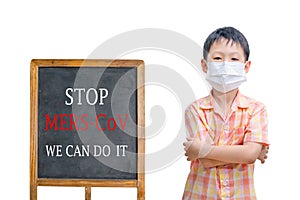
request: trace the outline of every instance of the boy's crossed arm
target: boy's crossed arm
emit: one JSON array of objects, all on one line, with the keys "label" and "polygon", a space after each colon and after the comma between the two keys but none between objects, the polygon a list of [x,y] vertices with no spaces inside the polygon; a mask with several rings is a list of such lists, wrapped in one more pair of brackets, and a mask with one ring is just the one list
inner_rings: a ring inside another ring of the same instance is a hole
[{"label": "boy's crossed arm", "polygon": [[[203,159],[200,159],[201,164],[205,167],[208,168],[218,166],[220,166],[232,163],[233,162],[227,162],[211,159],[205,158],[201,158]],[[257,159],[261,161],[262,165],[264,163],[267,158],[268,148],[267,146],[263,146],[259,155],[257,158]]]},{"label": "boy's crossed arm", "polygon": [[263,163],[264,163],[267,156],[268,151],[268,147],[261,145],[263,144],[252,142],[248,142],[242,145],[233,145],[217,146],[213,146],[206,140],[202,141],[198,138],[188,138],[186,143],[184,141],[185,151],[186,151],[185,155],[187,156],[187,160],[199,159],[203,166],[207,168],[217,166],[233,163],[248,163],[246,164],[254,163],[257,158]]}]

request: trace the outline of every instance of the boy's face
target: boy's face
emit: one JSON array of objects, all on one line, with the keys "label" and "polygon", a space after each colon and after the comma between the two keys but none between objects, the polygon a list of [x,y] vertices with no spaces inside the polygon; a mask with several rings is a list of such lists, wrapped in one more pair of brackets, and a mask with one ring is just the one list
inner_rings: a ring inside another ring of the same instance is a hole
[{"label": "boy's face", "polygon": [[208,53],[207,60],[202,59],[201,62],[202,68],[205,73],[207,73],[207,67],[206,62],[240,62],[244,63],[246,62],[245,69],[246,74],[249,70],[251,63],[250,61],[245,61],[245,57],[244,52],[242,48],[238,43],[234,43],[231,41],[228,42],[228,40],[224,38],[221,39],[213,43]]}]

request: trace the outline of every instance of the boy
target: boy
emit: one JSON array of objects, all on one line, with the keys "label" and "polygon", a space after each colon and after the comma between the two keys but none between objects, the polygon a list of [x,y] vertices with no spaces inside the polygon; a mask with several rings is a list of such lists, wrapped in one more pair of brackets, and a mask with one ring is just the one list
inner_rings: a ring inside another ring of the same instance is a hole
[{"label": "boy", "polygon": [[201,61],[202,70],[206,73],[206,80],[212,87],[210,95],[195,101],[186,110],[185,115],[186,127],[188,134],[187,140],[184,144],[187,158],[191,163],[190,172],[186,184],[182,200],[188,200],[200,199],[205,200],[252,200],[256,199],[253,180],[254,161],[258,158],[263,164],[267,156],[269,143],[267,137],[267,113],[264,105],[257,101],[241,94],[238,89],[241,83],[246,82],[246,74],[249,70],[251,63],[248,59],[250,51],[247,40],[241,32],[232,27],[224,27],[216,30],[208,36],[204,44],[203,58]]}]

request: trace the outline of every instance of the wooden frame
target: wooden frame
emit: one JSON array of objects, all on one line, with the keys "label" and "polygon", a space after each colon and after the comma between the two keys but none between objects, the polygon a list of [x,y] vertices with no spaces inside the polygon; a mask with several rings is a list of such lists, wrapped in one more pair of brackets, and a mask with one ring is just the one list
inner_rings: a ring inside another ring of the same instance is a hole
[{"label": "wooden frame", "polygon": [[[85,199],[87,200],[91,199],[91,187],[137,187],[137,200],[145,200],[145,134],[144,129],[145,123],[144,114],[145,116],[144,101],[145,103],[144,94],[144,62],[141,60],[85,60],[81,59],[69,60],[43,59],[35,59],[31,61],[30,76],[30,200],[37,200],[37,186],[72,186],[85,187]],[[38,178],[38,159],[37,155],[38,135],[38,71],[40,67],[83,67],[87,66],[92,67],[103,66],[112,67],[131,66],[129,67],[137,66],[137,97],[138,127],[137,131],[138,141],[137,180],[89,180],[82,179],[78,180],[74,179],[54,179]]]}]

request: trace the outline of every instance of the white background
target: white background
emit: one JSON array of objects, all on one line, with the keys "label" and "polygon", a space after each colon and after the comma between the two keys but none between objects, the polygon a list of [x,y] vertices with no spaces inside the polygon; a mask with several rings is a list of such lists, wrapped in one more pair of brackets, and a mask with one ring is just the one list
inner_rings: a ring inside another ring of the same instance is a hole
[{"label": "white background", "polygon": [[[265,103],[269,113],[269,137],[271,144],[269,158],[265,164],[256,163],[255,180],[258,199],[295,199],[298,195],[300,174],[298,170],[299,148],[299,101],[298,97],[299,87],[299,34],[299,10],[294,1],[260,1],[256,3],[252,1],[185,1],[120,1],[0,1],[0,22],[1,94],[1,116],[0,175],[0,199],[29,199],[29,163],[30,87],[30,60],[34,58],[86,58],[100,44],[118,34],[128,31],[141,28],[162,28],[178,32],[197,42],[201,46],[209,33],[219,27],[228,26],[234,26],[244,33],[250,43],[252,67],[248,75],[248,82],[242,86],[241,91],[245,94],[255,98]],[[146,198],[151,200],[170,199],[181,199],[188,171],[189,163],[182,156],[178,161],[156,172],[146,174]],[[84,199],[84,188],[52,187],[38,187],[38,193],[39,199]],[[136,195],[136,189],[112,188],[92,188],[92,199],[134,199]],[[149,87],[146,96],[146,111],[158,102],[168,102],[172,105],[179,107],[170,92],[161,88]],[[177,131],[171,132],[172,128],[167,124],[160,134],[147,141],[147,152],[154,152],[166,146]],[[154,52],[139,57],[133,53],[125,58],[140,58],[145,59],[146,64],[153,62],[157,63],[164,62],[166,57]],[[198,99],[208,92],[197,90],[197,83],[201,84],[203,80],[196,80],[195,76],[189,75],[188,71],[182,74],[191,82]],[[166,109],[167,116],[174,125],[181,120],[180,109]],[[174,70],[182,72],[181,66],[173,64]],[[150,124],[151,120],[148,112],[146,112],[146,122]],[[155,90],[161,93],[155,95]]]}]

